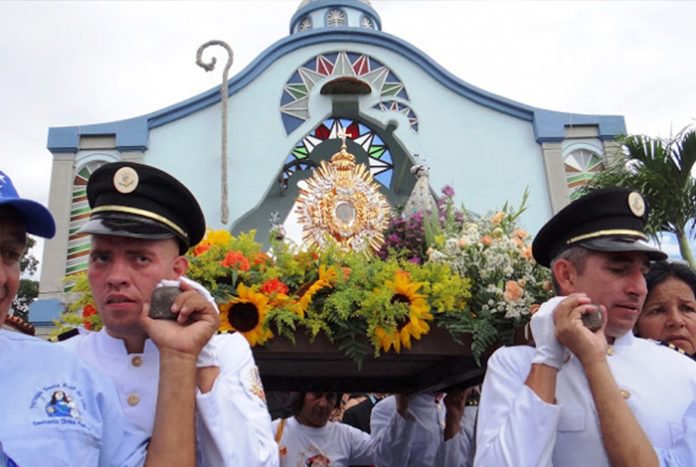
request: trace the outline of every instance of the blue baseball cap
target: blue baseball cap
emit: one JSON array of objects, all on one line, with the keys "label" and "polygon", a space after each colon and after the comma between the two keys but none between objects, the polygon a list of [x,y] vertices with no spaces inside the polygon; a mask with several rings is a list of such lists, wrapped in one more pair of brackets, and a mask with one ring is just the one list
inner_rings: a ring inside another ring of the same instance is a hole
[{"label": "blue baseball cap", "polygon": [[13,208],[22,215],[25,223],[27,233],[46,238],[51,238],[55,235],[56,227],[53,217],[47,208],[38,202],[21,198],[17,192],[10,178],[4,172],[0,171],[0,206],[9,206]]}]

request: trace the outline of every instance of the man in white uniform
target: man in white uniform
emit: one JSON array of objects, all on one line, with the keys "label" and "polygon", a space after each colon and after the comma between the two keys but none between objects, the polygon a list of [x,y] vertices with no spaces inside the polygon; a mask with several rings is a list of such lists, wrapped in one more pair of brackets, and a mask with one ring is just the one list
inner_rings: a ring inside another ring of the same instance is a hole
[{"label": "man in white uniform", "polygon": [[576,340],[584,316],[602,310],[609,367],[623,397],[653,445],[658,448],[669,448],[683,437],[682,420],[691,402],[696,400],[696,365],[677,353],[635,336],[631,332],[647,294],[644,276],[651,260],[664,259],[666,255],[645,243],[647,238],[643,230],[648,209],[639,193],[617,188],[599,191],[576,200],[558,213],[543,227],[533,242],[534,258],[541,264],[551,268],[557,297],[544,304],[532,319],[531,328],[537,347],[511,347],[499,349],[490,359],[482,391],[477,430],[477,449],[475,465],[522,467],[609,466],[609,460],[603,444],[596,404],[585,373],[588,360],[570,353],[568,349],[578,351]]},{"label": "man in white uniform", "polygon": [[476,417],[476,406],[465,406],[472,389],[453,391],[447,395],[427,393],[410,397],[403,395],[389,396],[376,404],[371,413],[371,435],[381,440],[376,446],[375,458],[377,467],[399,466],[406,467],[468,467],[472,465],[474,452],[474,429]]},{"label": "man in white uniform", "polygon": [[[64,345],[73,348],[85,361],[116,382],[121,404],[126,415],[146,432],[151,433],[156,401],[160,356],[148,333],[136,318],[150,298],[154,289],[164,281],[179,286],[182,291],[196,289],[209,299],[208,306],[218,311],[206,290],[183,277],[189,264],[183,254],[202,239],[205,231],[205,221],[199,205],[188,189],[165,172],[142,164],[119,162],[102,166],[92,174],[87,186],[87,198],[92,209],[90,219],[81,231],[92,234],[88,276],[96,307],[104,324],[101,332],[83,334],[64,341]],[[247,341],[239,334],[222,334],[214,337],[201,354],[198,364],[196,403],[198,415],[198,436],[199,466],[274,466],[278,464],[277,446],[273,439],[263,388]]]},{"label": "man in white uniform", "polygon": [[[194,395],[197,355],[218,326],[218,317],[200,305],[206,301],[189,295],[181,320],[185,322],[185,326],[170,322],[155,322],[144,314],[139,318],[161,350],[161,366],[159,376],[159,394],[152,438],[148,448],[148,436],[128,421],[120,409],[113,383],[90,368],[65,349],[22,334],[0,330],[0,367],[3,373],[0,382],[0,466],[140,466],[144,465],[191,466],[195,461],[194,426]],[[19,286],[20,276],[19,262],[26,245],[27,233],[49,238],[55,234],[55,223],[47,209],[34,201],[20,198],[8,177],[0,171],[0,327],[6,318]]]}]

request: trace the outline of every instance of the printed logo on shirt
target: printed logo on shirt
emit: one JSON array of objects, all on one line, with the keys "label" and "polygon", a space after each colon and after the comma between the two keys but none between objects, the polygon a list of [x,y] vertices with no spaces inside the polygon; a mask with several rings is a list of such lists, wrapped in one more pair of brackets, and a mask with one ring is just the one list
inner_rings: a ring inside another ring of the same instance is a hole
[{"label": "printed logo on shirt", "polygon": [[37,390],[32,398],[30,407],[35,415],[31,423],[35,426],[42,425],[63,425],[70,424],[86,427],[81,420],[83,411],[87,409],[81,392],[76,386],[66,383],[57,383],[44,386]]},{"label": "printed logo on shirt", "polygon": [[329,458],[322,454],[317,454],[307,459],[302,467],[329,467],[331,462]]},{"label": "printed logo on shirt", "polygon": [[244,387],[249,394],[253,396],[258,397],[266,405],[266,398],[261,379],[259,371],[257,366],[251,366],[246,368],[242,377],[242,382]]}]

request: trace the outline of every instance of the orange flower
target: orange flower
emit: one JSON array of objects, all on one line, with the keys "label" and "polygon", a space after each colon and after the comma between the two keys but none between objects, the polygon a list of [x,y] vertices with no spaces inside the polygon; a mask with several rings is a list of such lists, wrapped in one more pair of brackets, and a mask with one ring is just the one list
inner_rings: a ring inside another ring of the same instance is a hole
[{"label": "orange flower", "polygon": [[522,240],[526,238],[528,235],[526,231],[524,229],[518,228],[513,232],[513,235]]},{"label": "orange flower", "polygon": [[287,294],[289,290],[288,286],[278,279],[276,278],[272,278],[263,283],[260,288],[261,292],[267,295],[278,294]]},{"label": "orange flower", "polygon": [[524,292],[524,290],[516,281],[508,280],[505,286],[505,290],[503,294],[505,300],[509,302],[514,301],[521,299]]},{"label": "orange flower", "polygon": [[350,277],[352,271],[351,268],[345,266],[343,267],[342,268],[343,276],[345,281],[348,281]]},{"label": "orange flower", "polygon": [[490,246],[493,242],[493,241],[492,237],[488,235],[484,235],[481,239],[481,243],[485,246]]},{"label": "orange flower", "polygon": [[259,265],[267,263],[270,259],[269,255],[264,252],[260,252],[255,255],[255,256],[253,260],[253,264],[255,265]]},{"label": "orange flower", "polygon": [[208,241],[203,241],[194,247],[193,252],[194,256],[196,257],[200,256],[206,252],[210,249],[211,245]]},{"label": "orange flower", "polygon": [[220,263],[223,267],[234,268],[238,269],[242,271],[248,271],[250,268],[250,264],[248,260],[241,252],[237,251],[233,251],[227,253],[227,254],[221,263]]},{"label": "orange flower", "polygon": [[522,251],[522,256],[526,259],[531,261],[533,258],[532,248],[531,245],[527,245],[529,246],[524,247]]},{"label": "orange flower", "polygon": [[88,330],[92,330],[93,326],[92,322],[88,318],[92,316],[97,314],[96,308],[92,304],[88,304],[84,306],[82,315],[83,317],[83,324],[84,328]]},{"label": "orange flower", "polygon": [[491,219],[491,225],[496,226],[501,223],[505,216],[505,212],[503,211],[498,211]]}]

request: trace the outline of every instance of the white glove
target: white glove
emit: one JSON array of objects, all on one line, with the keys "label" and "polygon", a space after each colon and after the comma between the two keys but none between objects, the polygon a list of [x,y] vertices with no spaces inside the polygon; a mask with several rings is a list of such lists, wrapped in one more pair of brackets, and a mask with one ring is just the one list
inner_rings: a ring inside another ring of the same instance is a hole
[{"label": "white glove", "polygon": [[[162,279],[157,285],[157,287],[180,287],[181,282],[185,283],[195,290],[214,306],[215,310],[219,313],[219,311],[214,299],[208,290],[200,284],[184,276],[180,276],[178,280],[172,280]],[[204,347],[199,354],[197,361],[197,367],[219,366],[215,348],[215,340],[214,336]]]},{"label": "white glove", "polygon": [[558,341],[555,335],[554,311],[559,303],[566,298],[561,296],[553,298],[544,303],[532,317],[530,323],[532,333],[536,346],[536,353],[531,363],[544,364],[559,369],[568,359],[570,355],[569,350]]}]

